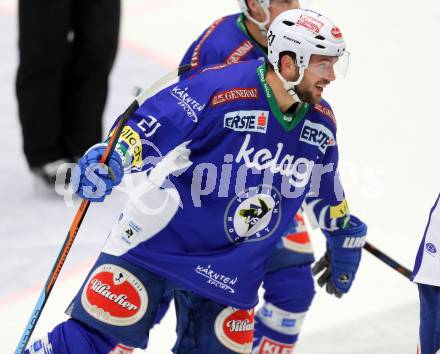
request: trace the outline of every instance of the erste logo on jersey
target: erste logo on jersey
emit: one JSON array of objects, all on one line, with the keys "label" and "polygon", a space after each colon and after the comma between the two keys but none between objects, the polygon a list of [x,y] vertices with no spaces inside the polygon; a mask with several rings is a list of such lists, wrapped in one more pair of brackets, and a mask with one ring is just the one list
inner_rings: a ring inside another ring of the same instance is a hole
[{"label": "erste logo on jersey", "polygon": [[241,310],[231,307],[227,307],[220,312],[215,321],[215,333],[219,341],[227,348],[237,353],[250,353],[252,349],[254,326],[254,309],[246,310]]},{"label": "erste logo on jersey", "polygon": [[262,340],[261,340],[257,354],[293,354],[294,344],[288,344],[275,341],[264,336],[263,336]]},{"label": "erste logo on jersey", "polygon": [[254,88],[235,88],[218,93],[213,96],[210,102],[211,106],[214,107],[221,104],[239,100],[252,99],[258,99],[258,90],[255,86]]},{"label": "erste logo on jersey", "polygon": [[235,197],[229,204],[226,210],[224,224],[226,233],[229,239],[234,243],[243,242],[259,241],[268,237],[275,231],[279,224],[281,216],[280,202],[281,200],[281,194],[275,187],[267,185],[261,185],[256,187],[252,187],[247,189]]},{"label": "erste logo on jersey", "polygon": [[269,111],[235,111],[226,113],[224,117],[224,128],[231,129],[235,131],[242,131],[263,133],[265,134],[267,130]]},{"label": "erste logo on jersey", "polygon": [[81,297],[81,303],[87,313],[98,320],[105,323],[117,326],[129,326],[139,321],[144,315],[147,309],[148,301],[148,295],[146,290],[141,281],[125,269],[119,266],[112,264],[104,264],[96,268],[88,280],[83,290]]},{"label": "erste logo on jersey", "polygon": [[300,141],[302,141],[312,145],[317,146],[322,153],[325,153],[327,147],[336,145],[335,139],[333,134],[330,129],[321,124],[316,123],[306,120],[302,129],[300,137]]}]

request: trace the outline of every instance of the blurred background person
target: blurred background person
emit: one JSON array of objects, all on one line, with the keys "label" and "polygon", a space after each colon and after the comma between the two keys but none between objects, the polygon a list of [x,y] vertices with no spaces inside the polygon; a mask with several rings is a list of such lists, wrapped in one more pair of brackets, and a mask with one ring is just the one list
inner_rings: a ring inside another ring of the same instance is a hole
[{"label": "blurred background person", "polygon": [[23,150],[30,169],[43,184],[53,188],[57,171],[64,163],[73,162],[86,151],[87,147],[102,140],[102,117],[108,90],[108,77],[114,62],[117,50],[120,19],[120,0],[47,0],[43,1],[19,0],[19,64],[16,80],[16,91],[23,141]]}]

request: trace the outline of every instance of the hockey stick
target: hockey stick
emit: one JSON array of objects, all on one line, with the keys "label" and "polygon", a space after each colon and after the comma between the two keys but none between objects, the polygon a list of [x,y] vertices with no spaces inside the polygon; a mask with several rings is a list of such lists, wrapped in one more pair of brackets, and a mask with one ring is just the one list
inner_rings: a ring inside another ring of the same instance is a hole
[{"label": "hockey stick", "polygon": [[[90,204],[90,200],[83,200],[76,214],[68,232],[66,239],[60,251],[52,269],[48,279],[40,295],[17,347],[14,354],[22,354],[26,347],[34,330],[39,318],[51,292],[73,243]],[[102,157],[100,163],[108,163],[108,158],[113,152],[120,135],[128,119],[139,107],[144,101],[150,97],[162,86],[169,81],[177,77],[191,68],[191,65],[184,65],[166,75],[154,83],[139,95],[135,99],[126,110],[115,128]]]},{"label": "hockey stick", "polygon": [[366,242],[364,246],[364,250],[365,249],[373,255],[398,272],[407,278],[407,279],[412,280],[411,278],[412,276],[412,272],[408,269],[400,264],[372,245],[370,243]]}]

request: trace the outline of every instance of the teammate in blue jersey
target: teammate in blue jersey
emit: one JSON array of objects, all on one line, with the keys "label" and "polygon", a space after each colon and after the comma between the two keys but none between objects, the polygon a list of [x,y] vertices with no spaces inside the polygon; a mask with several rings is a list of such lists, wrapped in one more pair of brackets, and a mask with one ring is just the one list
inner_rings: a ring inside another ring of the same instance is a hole
[{"label": "teammate in blue jersey", "polygon": [[[302,324],[312,302],[315,292],[311,268],[311,264],[314,260],[312,245],[301,214],[297,213],[282,238],[277,243],[276,247],[267,265],[267,270],[263,283],[265,290],[263,307],[255,314],[254,347],[255,352],[269,342],[274,343],[274,347],[280,347],[286,353],[290,353],[298,339]],[[267,29],[275,17],[284,11],[291,9],[297,9],[301,6],[297,0],[284,1],[276,0],[238,0],[241,13],[224,17],[217,20],[201,34],[199,38],[192,44],[183,57],[180,65],[191,64],[192,69],[184,74],[182,78],[190,77],[200,70],[203,66],[221,63],[229,64],[247,60],[267,58]],[[282,326],[272,319],[287,318],[296,326]],[[332,113],[318,102],[315,107],[325,112],[333,118]],[[159,317],[163,316],[168,303],[165,298],[159,313]],[[246,94],[246,90],[228,94],[237,98]],[[340,206],[342,211],[347,209],[345,202]],[[319,272],[322,263],[318,263],[315,268]]]},{"label": "teammate in blue jersey", "polygon": [[[130,117],[107,168],[98,162],[107,144],[99,144],[89,149],[72,172],[72,181],[81,197],[93,201],[102,201],[121,180],[124,174],[136,173],[148,177],[142,192],[128,202],[114,226],[98,259],[67,311],[72,318],[54,328],[45,339],[31,343],[28,353],[108,353],[118,343],[133,347],[145,348],[162,298],[166,292],[174,292],[177,318],[177,339],[173,353],[251,353],[254,319],[253,308],[258,302],[257,292],[266,271],[270,255],[303,202],[307,202],[324,230],[328,247],[327,257],[320,267],[325,270],[322,281],[331,292],[342,294],[350,289],[358,267],[366,231],[366,225],[343,209],[345,198],[337,173],[338,153],[335,122],[329,105],[321,98],[325,87],[335,80],[338,67],[344,72],[347,54],[341,32],[328,18],[309,10],[287,10],[274,20],[268,32],[268,62],[253,60],[230,65],[224,64],[204,68],[196,75],[164,89],[148,100]],[[289,331],[297,326],[298,320],[267,308],[267,320]],[[285,352],[290,349],[264,339],[258,353],[272,353],[280,348]],[[290,282],[281,271],[279,276]]]},{"label": "teammate in blue jersey", "polygon": [[420,325],[419,329],[420,335],[420,354],[435,354],[440,352],[440,263],[439,259],[440,245],[440,194],[431,210],[425,231],[416,258],[413,274],[413,281],[418,284],[419,295],[420,299]]},{"label": "teammate in blue jersey", "polygon": [[265,59],[267,55],[267,29],[275,17],[284,11],[291,9],[298,9],[300,6],[298,0],[239,0],[238,2],[241,12],[236,14],[220,18],[204,31],[200,37],[189,47],[180,64],[191,64],[192,69],[180,77],[185,78],[190,76],[199,70],[203,66],[221,63],[230,64],[248,60],[259,59]]}]

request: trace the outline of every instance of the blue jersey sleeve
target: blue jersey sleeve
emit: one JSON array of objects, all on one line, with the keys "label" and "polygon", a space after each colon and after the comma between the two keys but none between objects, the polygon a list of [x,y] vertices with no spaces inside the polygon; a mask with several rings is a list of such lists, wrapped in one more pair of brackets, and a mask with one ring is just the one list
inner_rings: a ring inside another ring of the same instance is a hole
[{"label": "blue jersey sleeve", "polygon": [[180,76],[182,80],[190,77],[200,70],[203,66],[220,63],[224,60],[218,45],[213,45],[212,40],[213,33],[217,30],[218,26],[223,22],[225,18],[220,18],[204,31],[202,35],[191,45],[185,54],[180,64],[180,65],[191,64],[191,69]]},{"label": "blue jersey sleeve", "polygon": [[[349,220],[349,210],[345,195],[340,179],[338,171],[338,162],[339,158],[338,147],[336,139],[336,126],[333,114],[329,105],[325,101],[323,104],[314,108],[321,111],[332,135],[327,142],[327,149],[325,155],[321,164],[315,165],[312,175],[310,191],[305,200],[305,209],[313,225],[327,231],[334,231],[340,228],[345,228]],[[321,110],[325,108],[325,113]]]},{"label": "blue jersey sleeve", "polygon": [[[209,122],[205,117],[205,111],[209,109],[209,100],[211,96],[211,91],[208,84],[196,79],[182,81],[163,90],[144,102],[129,119],[124,127],[116,148],[118,153],[122,156],[126,172],[146,171],[155,166],[165,155],[178,146],[193,139],[198,136],[203,135]],[[113,124],[114,128],[118,120]]]}]

